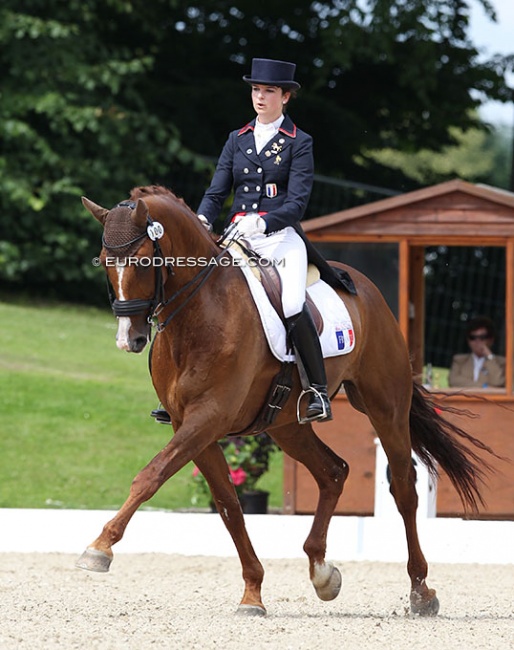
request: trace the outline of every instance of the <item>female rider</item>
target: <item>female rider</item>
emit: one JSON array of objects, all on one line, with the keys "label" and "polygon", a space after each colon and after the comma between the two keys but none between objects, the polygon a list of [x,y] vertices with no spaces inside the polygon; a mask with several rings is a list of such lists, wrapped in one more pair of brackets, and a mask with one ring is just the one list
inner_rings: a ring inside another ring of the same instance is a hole
[{"label": "female rider", "polygon": [[294,79],[296,65],[288,62],[257,58],[252,61],[251,74],[243,77],[244,81],[251,85],[251,95],[256,118],[238,130],[231,132],[219,158],[213,179],[201,202],[197,212],[200,220],[208,227],[217,219],[230,192],[234,190],[234,199],[226,225],[233,221],[236,225],[230,236],[244,238],[247,245],[261,256],[278,261],[277,270],[282,280],[282,304],[287,328],[296,352],[304,366],[310,386],[305,420],[310,421],[332,419],[323,359],[318,336],[309,311],[305,304],[306,279],[308,262],[305,236],[299,223],[304,214],[312,190],[314,171],[312,137],[297,127],[285,112],[287,104],[300,85]]}]

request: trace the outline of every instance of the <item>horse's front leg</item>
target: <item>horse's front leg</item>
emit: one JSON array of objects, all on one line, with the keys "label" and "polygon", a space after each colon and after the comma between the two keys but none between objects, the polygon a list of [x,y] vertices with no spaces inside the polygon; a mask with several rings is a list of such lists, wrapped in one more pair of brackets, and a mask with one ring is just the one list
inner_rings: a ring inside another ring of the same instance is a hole
[{"label": "horse's front leg", "polygon": [[266,610],[261,599],[261,587],[264,575],[264,570],[255,553],[246,529],[240,503],[230,477],[227,464],[221,447],[216,443],[206,448],[202,453],[194,459],[198,467],[208,482],[217,509],[236,547],[241,562],[245,587],[244,593],[237,613],[249,615],[266,615]]},{"label": "horse's front leg", "polygon": [[309,558],[310,578],[320,600],[332,600],[339,594],[342,582],[340,571],[330,562],[325,561],[328,527],[349,471],[348,465],[323,443],[315,434],[310,424],[300,425],[296,423],[269,431],[270,435],[289,456],[301,463],[309,470],[318,485],[320,493],[312,527],[304,545],[304,550]]},{"label": "horse's front leg", "polygon": [[77,562],[77,567],[93,571],[104,572],[108,571],[113,557],[112,546],[122,539],[125,530],[130,520],[141,504],[150,499],[167,480],[185,465],[192,460],[197,451],[212,443],[213,435],[208,430],[209,426],[206,422],[202,427],[199,423],[195,426],[183,424],[177,431],[172,439],[150,462],[147,466],[140,471],[134,479],[131,486],[129,496],[117,514],[104,527],[101,534],[91,544]]}]

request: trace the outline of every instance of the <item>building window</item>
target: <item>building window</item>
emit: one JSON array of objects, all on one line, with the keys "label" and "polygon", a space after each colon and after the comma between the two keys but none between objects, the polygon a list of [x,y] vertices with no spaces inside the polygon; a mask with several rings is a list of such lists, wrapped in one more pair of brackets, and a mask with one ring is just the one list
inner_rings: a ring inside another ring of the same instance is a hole
[{"label": "building window", "polygon": [[465,337],[466,325],[471,318],[481,315],[491,318],[496,328],[494,352],[505,356],[505,323],[506,257],[505,247],[431,246],[425,248],[425,307],[424,352],[425,367],[432,367],[433,382],[436,387],[443,388],[447,386],[447,375],[453,355],[470,351]]}]

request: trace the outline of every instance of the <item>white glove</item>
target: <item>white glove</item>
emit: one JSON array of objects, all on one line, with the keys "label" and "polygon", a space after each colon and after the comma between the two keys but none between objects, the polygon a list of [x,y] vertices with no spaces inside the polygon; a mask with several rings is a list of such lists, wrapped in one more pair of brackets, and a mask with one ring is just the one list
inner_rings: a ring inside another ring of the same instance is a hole
[{"label": "white glove", "polygon": [[204,226],[208,231],[208,232],[212,232],[212,226],[209,222],[205,215],[200,214],[196,216],[198,217],[198,218]]},{"label": "white glove", "polygon": [[255,213],[251,213],[244,216],[238,216],[234,221],[238,235],[245,237],[251,237],[258,234],[265,234],[267,224],[264,219]]}]

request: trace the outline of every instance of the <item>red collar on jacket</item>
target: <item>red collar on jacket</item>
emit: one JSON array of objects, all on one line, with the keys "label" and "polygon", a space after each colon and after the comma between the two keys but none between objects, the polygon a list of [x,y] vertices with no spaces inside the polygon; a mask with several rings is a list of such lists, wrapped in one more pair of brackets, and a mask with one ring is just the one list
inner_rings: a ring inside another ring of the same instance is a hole
[{"label": "red collar on jacket", "polygon": [[[280,127],[279,128],[279,132],[284,134],[292,138],[296,137],[297,128],[288,115],[286,115]],[[254,131],[255,123],[256,120],[254,119],[239,130],[238,135],[239,136],[249,131]]]}]

